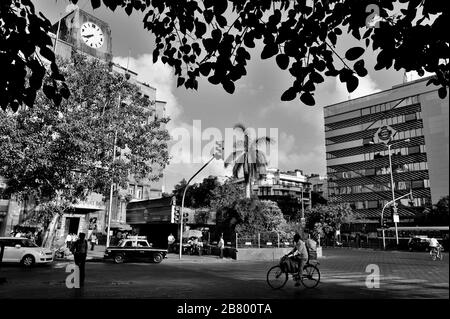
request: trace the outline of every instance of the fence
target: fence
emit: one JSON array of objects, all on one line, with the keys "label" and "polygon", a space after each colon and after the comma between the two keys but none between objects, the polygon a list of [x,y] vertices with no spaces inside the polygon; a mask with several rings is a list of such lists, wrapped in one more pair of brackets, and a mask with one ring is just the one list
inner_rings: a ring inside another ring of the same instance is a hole
[{"label": "fence", "polygon": [[242,248],[281,248],[292,247],[292,242],[278,233],[276,232],[265,232],[261,233],[257,233],[256,235],[248,236],[243,236],[236,233],[235,244],[235,249]]}]

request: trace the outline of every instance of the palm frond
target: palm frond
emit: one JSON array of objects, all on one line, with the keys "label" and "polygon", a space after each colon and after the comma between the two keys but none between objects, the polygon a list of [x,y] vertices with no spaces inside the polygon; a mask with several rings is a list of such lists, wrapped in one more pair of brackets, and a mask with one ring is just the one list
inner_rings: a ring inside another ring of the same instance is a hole
[{"label": "palm frond", "polygon": [[233,167],[232,173],[235,178],[238,178],[239,172],[243,166],[243,163],[235,163]]},{"label": "palm frond", "polygon": [[245,133],[247,129],[242,123],[237,123],[239,124],[234,125],[234,129],[238,129],[242,130],[243,133]]},{"label": "palm frond", "polygon": [[256,145],[263,143],[266,144],[274,144],[276,142],[275,139],[274,139],[270,137],[264,136],[265,137],[260,137],[254,140],[253,144]]}]

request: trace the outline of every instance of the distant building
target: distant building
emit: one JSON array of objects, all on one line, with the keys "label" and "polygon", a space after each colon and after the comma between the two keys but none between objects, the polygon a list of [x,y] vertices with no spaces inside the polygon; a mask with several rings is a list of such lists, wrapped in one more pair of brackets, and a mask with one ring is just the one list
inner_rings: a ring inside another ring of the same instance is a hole
[{"label": "distant building", "polygon": [[328,192],[329,202],[349,204],[360,217],[379,222],[382,208],[392,199],[388,148],[384,142],[390,141],[392,158],[393,176],[395,187],[395,199],[412,191],[412,201],[407,197],[400,200],[398,211],[401,224],[413,223],[416,216],[422,212],[425,205],[435,203],[442,197],[449,194],[449,98],[440,99],[437,93],[438,87],[427,84],[428,78],[395,86],[391,89],[355,99],[324,107]]},{"label": "distant building", "polygon": [[[298,170],[283,172],[276,168],[266,168],[266,174],[262,175],[260,179],[255,181],[252,186],[254,195],[263,200],[271,200],[276,202],[285,216],[289,218],[294,216],[298,212],[304,212],[304,210],[311,207],[311,185],[306,177],[301,170]],[[242,178],[239,182],[243,182]]]},{"label": "distant building", "polygon": [[329,198],[328,197],[328,185],[327,176],[322,176],[318,174],[310,174],[312,175],[308,176],[308,181],[311,185],[311,187],[312,191],[316,193],[325,199]]}]

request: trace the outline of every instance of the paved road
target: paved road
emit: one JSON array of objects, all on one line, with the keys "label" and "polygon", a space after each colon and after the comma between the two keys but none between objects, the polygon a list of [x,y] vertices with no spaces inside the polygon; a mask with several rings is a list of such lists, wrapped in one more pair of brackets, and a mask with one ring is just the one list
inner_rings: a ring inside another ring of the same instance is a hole
[{"label": "paved road", "polygon": [[[267,270],[276,263],[264,261],[236,261],[229,259],[220,260],[213,257],[206,257],[202,259],[178,260],[177,255],[171,255],[160,264],[128,263],[117,265],[110,262],[88,262],[86,268],[86,286],[82,289],[67,289],[65,285],[65,268],[69,262],[56,262],[49,266],[41,266],[30,269],[23,269],[17,266],[4,266],[0,273],[0,277],[6,277],[8,282],[0,286],[0,299],[33,298],[121,298],[238,299],[248,298],[257,299],[283,299],[302,298],[327,299],[384,298],[388,299],[403,298],[449,298],[449,255],[444,253],[444,261],[432,261],[427,253],[394,252],[348,249],[324,249],[324,258],[320,260],[321,282],[317,288],[294,287],[294,283],[291,279],[283,289],[275,291],[268,286],[265,280]],[[367,276],[366,267],[371,264],[378,265],[380,272],[380,287],[371,289],[367,288],[365,283]]]}]

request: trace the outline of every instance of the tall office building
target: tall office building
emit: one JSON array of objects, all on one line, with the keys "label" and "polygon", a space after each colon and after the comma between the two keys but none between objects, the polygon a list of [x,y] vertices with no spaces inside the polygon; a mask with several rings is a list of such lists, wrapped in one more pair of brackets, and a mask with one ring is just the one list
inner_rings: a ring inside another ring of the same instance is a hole
[{"label": "tall office building", "polygon": [[426,85],[428,78],[395,86],[391,89],[363,97],[324,107],[327,170],[328,178],[328,196],[330,202],[349,204],[360,218],[379,221],[382,208],[393,199],[391,191],[391,168],[388,152],[390,148],[392,163],[392,174],[394,182],[394,197],[397,198],[412,192],[412,198],[406,196],[397,201],[400,224],[414,223],[414,218],[423,211],[423,207],[428,204],[434,204],[441,198],[449,194],[449,98],[440,99],[437,93],[438,86]]}]

